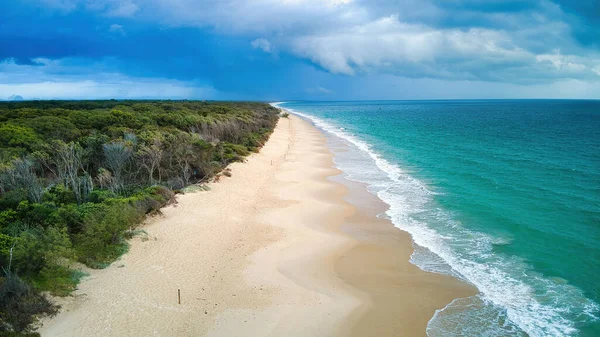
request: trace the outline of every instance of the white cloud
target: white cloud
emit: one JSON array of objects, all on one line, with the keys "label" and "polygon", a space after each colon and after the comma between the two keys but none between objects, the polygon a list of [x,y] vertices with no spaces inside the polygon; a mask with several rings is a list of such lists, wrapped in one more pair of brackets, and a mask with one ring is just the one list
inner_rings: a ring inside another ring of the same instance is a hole
[{"label": "white cloud", "polygon": [[[473,2],[459,2],[464,8],[433,0],[376,1],[354,0],[139,0],[81,0],[87,8],[109,16],[134,16],[138,19],[163,25],[208,28],[222,35],[232,35],[249,40],[254,48],[272,53],[276,45],[278,53],[288,53],[309,60],[331,73],[350,75],[369,73],[389,73],[403,76],[496,81],[517,83],[550,81],[574,78],[585,80],[597,79],[595,67],[600,64],[600,52],[580,46],[572,36],[571,17],[563,12],[559,6],[548,0],[541,0],[529,10],[512,12],[487,12],[470,9],[468,5]],[[41,0],[67,10],[77,5],[77,0]],[[464,24],[453,27],[445,26],[448,22]],[[564,55],[553,52],[560,47]]]},{"label": "white cloud", "polygon": [[125,31],[122,25],[116,24],[112,24],[109,28],[109,32],[118,34],[124,36],[126,35]]},{"label": "white cloud", "polygon": [[[252,47],[273,53],[273,45],[277,46],[279,53],[289,53],[309,60],[331,73],[350,75],[373,72],[388,73],[413,77],[450,78],[515,82],[537,82],[560,78],[590,78],[589,65],[600,63],[600,53],[580,49],[569,37],[572,32],[569,25],[559,19],[563,14],[560,8],[542,0],[537,12],[489,13],[460,10],[454,12],[434,1],[422,0],[392,1],[286,0],[237,0],[215,1],[179,0],[148,0],[140,12],[145,19],[175,26],[211,27],[219,33],[248,37],[252,42]],[[560,47],[582,56],[576,61],[569,61],[550,70],[543,62],[546,54],[552,54],[552,50]],[[468,22],[490,22],[490,28],[441,27],[433,24],[438,21],[452,19],[451,14],[456,14],[456,19]],[[159,17],[150,13],[160,13]]]},{"label": "white cloud", "polygon": [[572,55],[562,55],[558,49],[555,53],[551,54],[541,54],[536,56],[536,60],[539,62],[546,62],[551,64],[556,70],[563,71],[581,72],[587,70],[587,66],[578,62],[586,62],[586,60],[582,58]]},{"label": "white cloud", "polygon": [[130,17],[135,15],[139,10],[139,6],[132,1],[118,1],[112,6],[107,10],[105,14],[112,17]]},{"label": "white cloud", "polygon": [[[368,14],[365,9],[359,6],[354,6],[352,1],[346,0],[225,0],[221,1],[197,0],[148,0],[144,5],[152,10],[145,11],[148,19],[175,26],[213,27],[220,33],[242,35],[257,37],[274,34],[288,34],[292,32],[301,32],[316,29],[321,29],[345,22],[356,22]],[[152,13],[161,13],[156,16]]]},{"label": "white cloud", "polygon": [[313,88],[307,88],[306,91],[307,93],[314,94],[314,93],[321,94],[327,94],[325,95],[333,94],[333,91],[321,86],[317,86]]},{"label": "white cloud", "polygon": [[443,77],[455,75],[461,70],[473,77],[474,70],[481,64],[465,64],[459,69],[447,69],[447,65],[458,64],[463,60],[477,57],[477,62],[497,63],[524,63],[532,59],[533,55],[513,44],[509,36],[504,33],[486,29],[472,29],[465,31],[456,29],[438,30],[422,25],[401,22],[396,15],[342,30],[304,36],[291,40],[290,47],[295,54],[310,59],[330,72],[352,75],[357,71],[368,71],[374,69],[380,69],[389,72],[406,72],[408,67],[422,74],[434,77]]},{"label": "white cloud", "polygon": [[49,7],[57,10],[66,13],[76,10],[78,8],[85,8],[92,11],[98,12],[104,15],[115,17],[129,17],[134,16],[138,12],[140,8],[136,1],[137,0],[28,0],[31,1],[38,1]]},{"label": "white cloud", "polygon": [[256,49],[260,49],[267,53],[271,53],[272,51],[272,47],[270,42],[266,39],[263,38],[259,38],[254,40],[251,42],[252,47]]},{"label": "white cloud", "polygon": [[43,4],[52,8],[54,8],[60,11],[67,12],[69,12],[77,8],[77,3],[78,5],[79,0],[40,0]]},{"label": "white cloud", "polygon": [[41,59],[32,60],[38,65],[20,65],[11,60],[0,61],[0,99],[6,99],[12,95],[19,95],[27,99],[70,99],[153,98],[176,99],[214,99],[220,94],[211,86],[195,83],[163,78],[139,78],[126,76],[117,72],[103,72],[101,65],[83,65],[78,67],[70,64],[69,60],[51,60]]},{"label": "white cloud", "polygon": [[103,99],[154,98],[177,99],[197,98],[202,99],[209,99],[214,97],[214,89],[207,87],[193,87],[181,82],[158,79],[120,78],[115,81],[103,82],[92,80],[83,80],[67,81],[59,79],[52,81],[12,84],[6,84],[0,83],[0,98],[7,98],[16,93],[26,99]]},{"label": "white cloud", "polygon": [[[475,99],[504,98],[541,99],[547,98],[558,99],[600,99],[600,81],[562,80],[533,84],[517,84],[485,81],[453,80],[422,78],[408,78],[397,76],[370,73],[360,77],[348,77],[344,83],[343,90],[336,91],[335,99],[346,100],[393,99]],[[310,97],[315,100],[319,97]]]}]

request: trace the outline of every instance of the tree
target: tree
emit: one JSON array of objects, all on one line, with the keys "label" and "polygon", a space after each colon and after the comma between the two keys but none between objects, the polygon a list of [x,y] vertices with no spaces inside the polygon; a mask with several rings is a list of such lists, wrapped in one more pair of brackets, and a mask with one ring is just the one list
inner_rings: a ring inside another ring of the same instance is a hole
[{"label": "tree", "polygon": [[120,192],[123,188],[124,184],[123,177],[123,172],[125,167],[131,158],[132,152],[131,148],[126,145],[122,142],[118,141],[106,144],[103,147],[106,165],[112,174],[112,184],[111,189],[115,192]]},{"label": "tree", "polygon": [[32,129],[39,135],[41,135],[47,139],[58,139],[66,141],[76,140],[80,136],[80,132],[76,126],[69,121],[57,116],[43,116],[25,120],[23,124]]},{"label": "tree", "polygon": [[191,177],[199,175],[201,177],[207,174],[206,169],[209,165],[212,152],[214,146],[201,139],[200,135],[196,134],[178,133],[171,142],[171,145],[168,152],[172,157],[177,174],[182,178],[184,185],[189,185]]},{"label": "tree", "polygon": [[21,188],[26,190],[30,201],[39,203],[41,201],[44,189],[42,184],[35,172],[35,166],[32,160],[24,158],[19,158],[13,160],[10,164],[3,167],[0,176],[0,190],[4,191],[17,189]]},{"label": "tree", "polygon": [[[79,144],[72,142],[67,144],[60,140],[52,142],[51,147],[53,151],[52,161],[56,168],[57,175],[65,185],[73,191],[78,204],[80,204],[88,200],[89,193],[93,190],[93,185],[91,177],[83,169],[83,162],[84,150]],[[80,171],[84,172],[83,176],[79,176]]]},{"label": "tree", "polygon": [[66,228],[58,228],[50,226],[46,229],[38,228],[31,228],[21,233],[14,248],[14,259],[13,264],[15,272],[22,276],[31,276],[36,274],[45,268],[53,268],[60,264],[62,259],[71,256],[71,243]]},{"label": "tree", "polygon": [[37,135],[32,129],[20,126],[5,123],[0,127],[0,143],[4,146],[9,145],[11,146],[24,147],[28,149],[33,149],[36,145],[40,143],[40,139]]},{"label": "tree", "polygon": [[161,137],[157,134],[151,141],[150,145],[141,145],[137,153],[138,162],[148,173],[148,179],[151,184],[155,184],[154,176],[156,171],[158,170],[158,181],[161,181],[161,174],[159,169],[162,158],[164,153],[162,147],[163,143]]},{"label": "tree", "polygon": [[[33,320],[33,316],[48,311],[48,304],[44,304],[38,290],[66,294],[75,284],[74,274],[69,265],[69,259],[76,257],[89,266],[103,267],[115,260],[128,247],[125,239],[146,213],[159,210],[173,197],[172,191],[213,175],[231,161],[240,159],[265,141],[277,122],[277,109],[261,103],[126,101],[109,100],[105,101],[39,101],[11,103],[0,102],[0,267],[8,266],[13,249],[12,277],[0,277],[0,332],[25,329]],[[94,183],[101,187],[94,191]]]},{"label": "tree", "polygon": [[125,251],[126,244],[123,239],[123,234],[125,230],[138,223],[142,216],[135,208],[126,203],[118,203],[103,208],[91,213],[85,218],[82,232],[76,236],[76,247],[78,256],[82,262],[94,267],[101,267],[106,263],[112,261]]},{"label": "tree", "polygon": [[79,196],[78,203],[86,202],[89,201],[90,194],[91,194],[94,188],[93,181],[92,177],[86,172],[83,176],[79,176],[77,182],[77,191],[76,196]]},{"label": "tree", "polygon": [[114,185],[113,178],[111,172],[104,168],[100,168],[96,177],[97,181],[100,186],[100,188],[109,188]]}]

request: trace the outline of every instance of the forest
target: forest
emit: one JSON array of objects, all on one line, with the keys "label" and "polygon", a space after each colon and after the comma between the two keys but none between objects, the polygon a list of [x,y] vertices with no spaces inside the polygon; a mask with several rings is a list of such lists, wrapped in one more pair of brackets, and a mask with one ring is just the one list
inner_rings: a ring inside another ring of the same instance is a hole
[{"label": "forest", "polygon": [[127,239],[135,235],[138,226],[148,214],[158,211],[186,186],[207,180],[220,172],[231,162],[243,160],[244,156],[257,151],[264,144],[275,127],[279,110],[264,103],[241,102],[167,101],[52,101],[0,102],[0,335],[21,336],[31,335],[32,323],[42,315],[51,315],[59,309],[44,295],[64,296],[74,290],[83,274],[76,266],[80,263],[92,268],[104,268],[128,250]]}]

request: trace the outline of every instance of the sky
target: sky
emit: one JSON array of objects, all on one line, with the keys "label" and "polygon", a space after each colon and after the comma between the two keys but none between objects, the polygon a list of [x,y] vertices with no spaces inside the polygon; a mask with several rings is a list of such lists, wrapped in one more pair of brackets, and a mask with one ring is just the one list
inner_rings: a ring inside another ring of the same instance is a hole
[{"label": "sky", "polygon": [[17,95],[27,99],[131,99],[138,98],[277,101],[288,100],[445,99],[512,98],[600,98],[600,0],[371,0],[7,0],[0,3],[0,99],[6,100]]}]

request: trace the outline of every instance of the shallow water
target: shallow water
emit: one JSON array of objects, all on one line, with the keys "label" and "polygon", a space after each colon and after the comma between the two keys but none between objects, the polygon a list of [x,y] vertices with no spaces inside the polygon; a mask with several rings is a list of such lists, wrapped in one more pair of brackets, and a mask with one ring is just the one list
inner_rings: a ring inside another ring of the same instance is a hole
[{"label": "shallow water", "polygon": [[425,270],[453,275],[473,284],[482,292],[476,297],[455,300],[431,319],[427,331],[430,336],[474,335],[483,336],[559,336],[564,335],[599,336],[600,270],[600,101],[510,100],[506,101],[376,101],[354,102],[293,102],[280,105],[312,121],[315,125],[350,145],[353,153],[337,159],[336,164],[350,179],[367,183],[370,191],[391,207],[385,215],[398,227],[412,234],[416,249],[411,261]]}]

